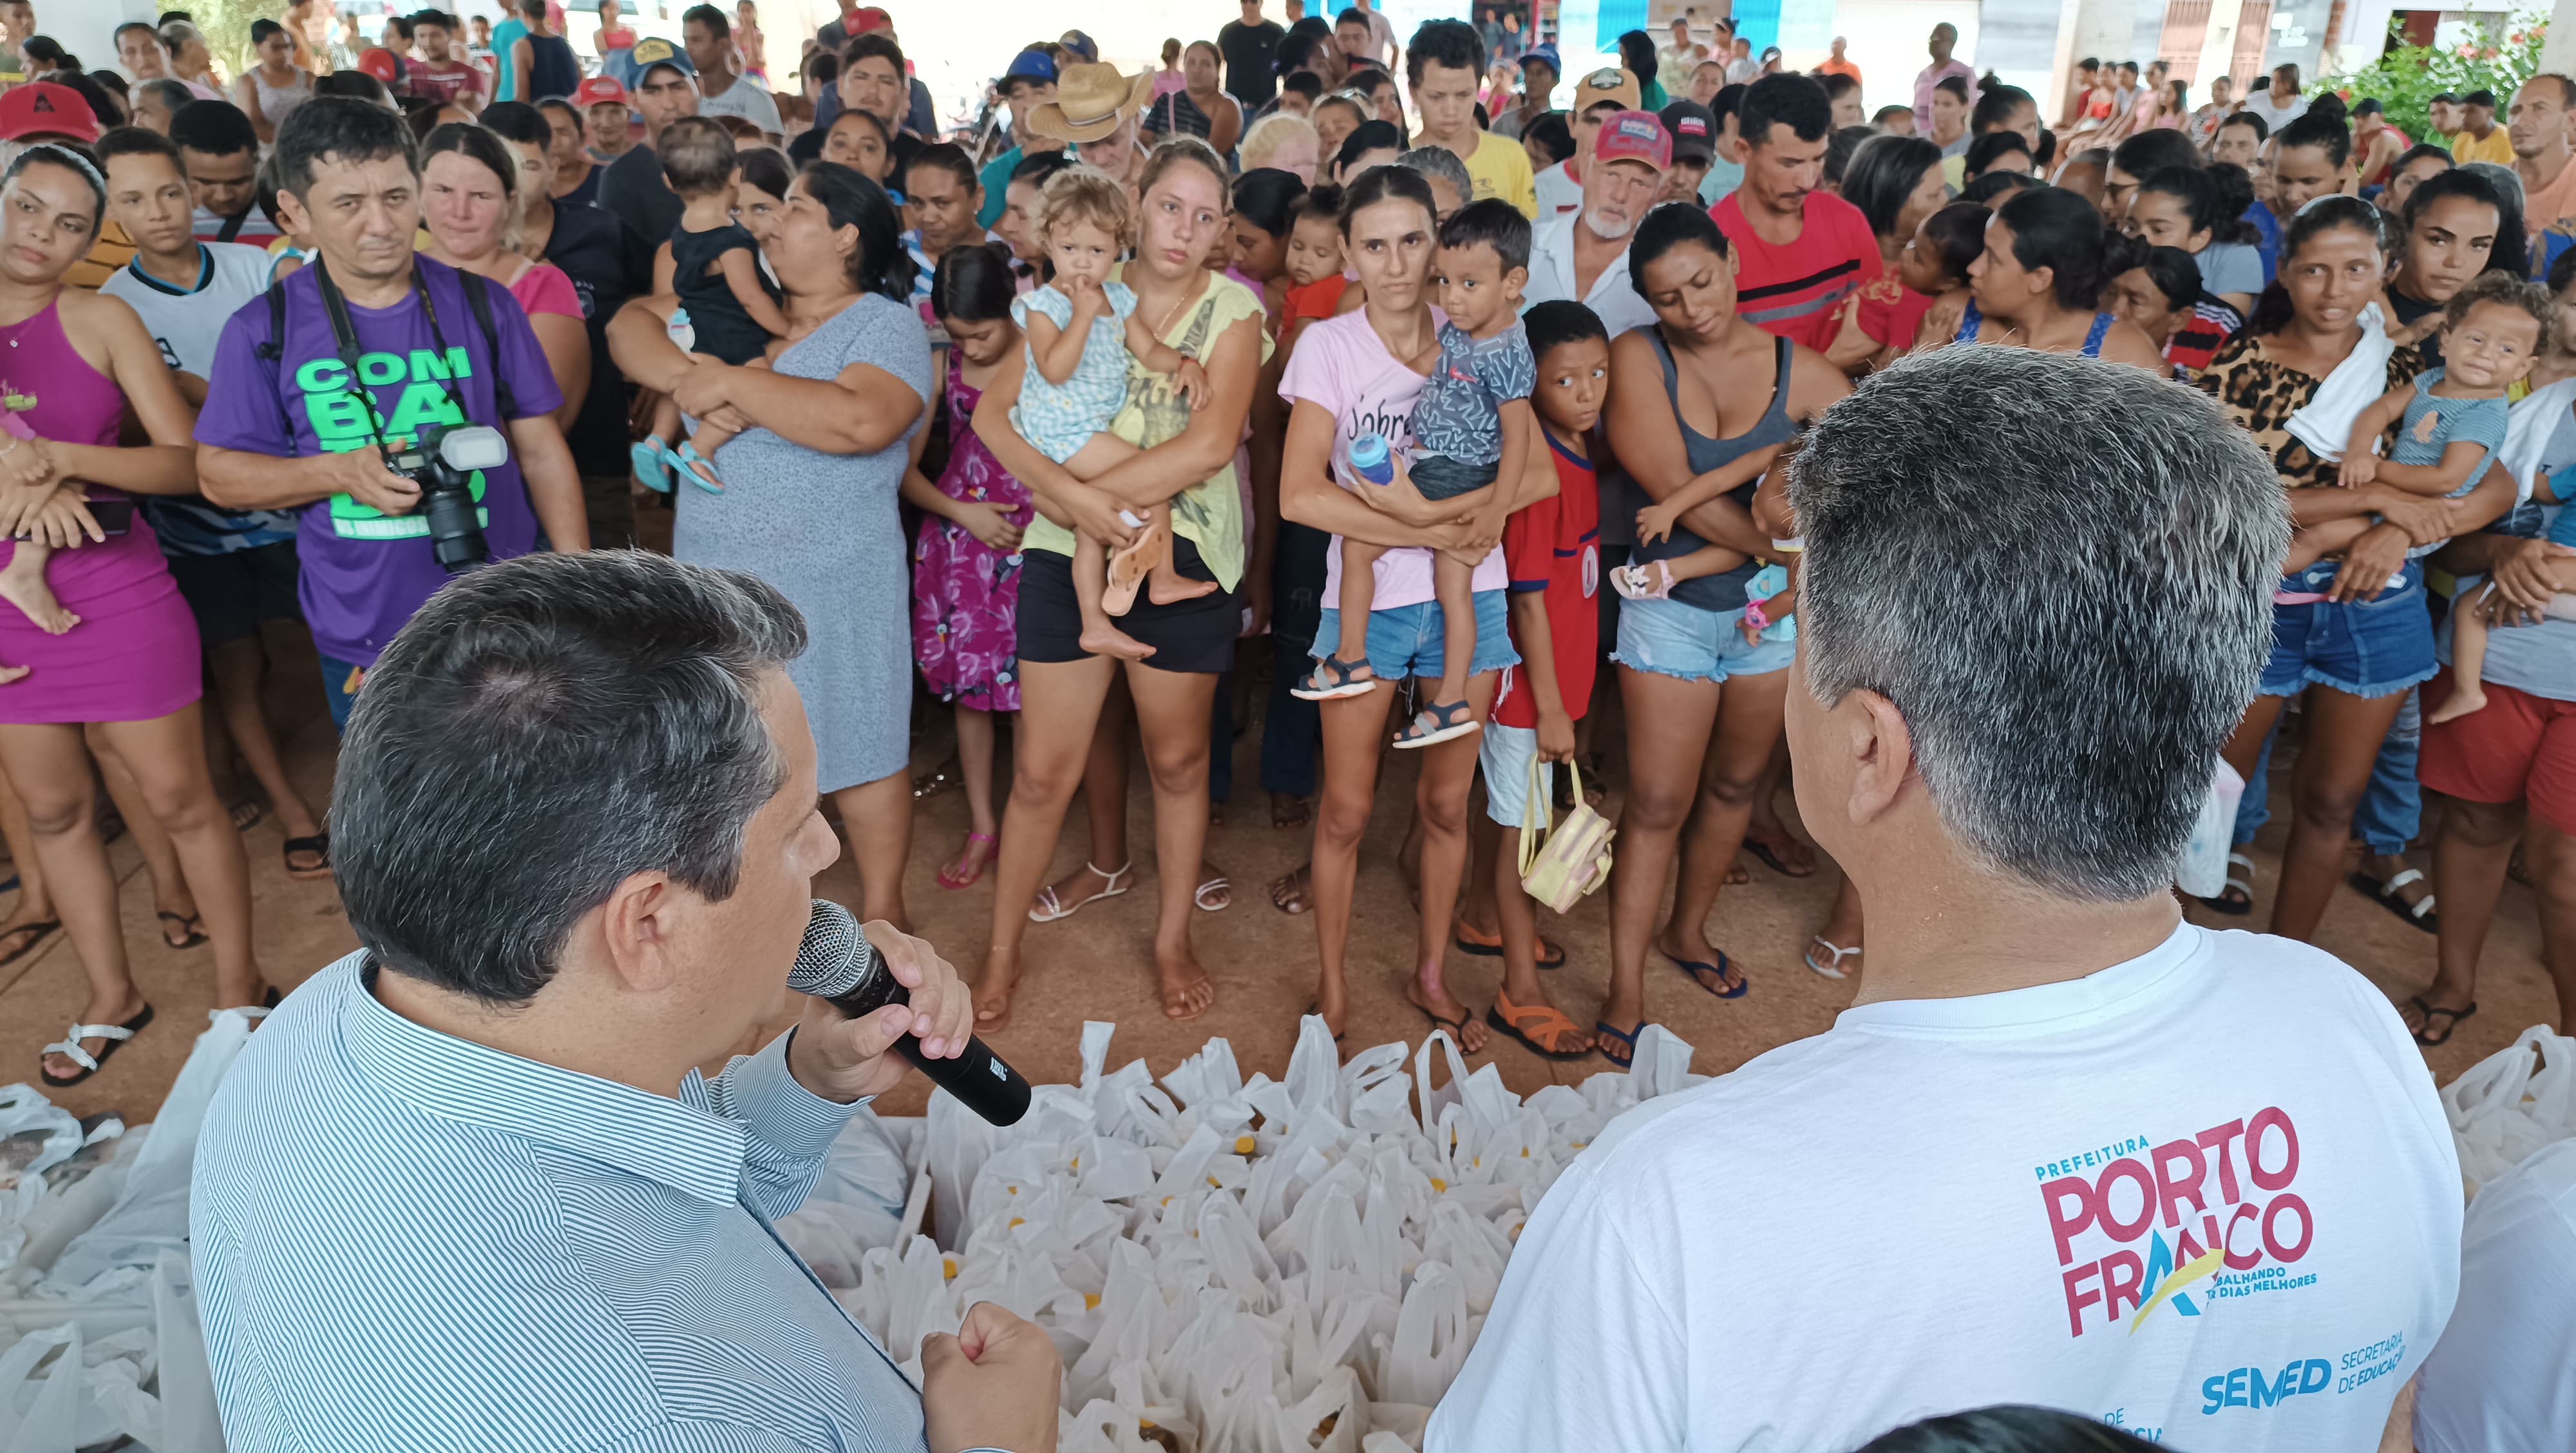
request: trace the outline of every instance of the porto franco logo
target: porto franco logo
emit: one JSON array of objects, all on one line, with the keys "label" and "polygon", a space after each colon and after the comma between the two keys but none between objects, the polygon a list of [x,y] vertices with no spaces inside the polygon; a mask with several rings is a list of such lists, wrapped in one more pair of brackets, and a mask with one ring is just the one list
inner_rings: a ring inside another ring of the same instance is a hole
[{"label": "porto franco logo", "polygon": [[2060,1268],[2071,1338],[2125,1320],[2131,1333],[2169,1302],[2177,1316],[2198,1317],[2206,1302],[2304,1288],[2316,1279],[2289,1271],[2313,1246],[2315,1227],[2309,1207],[2292,1188],[2300,1166],[2299,1140],[2288,1113],[2274,1106],[2186,1137],[2155,1143],[2139,1136],[2034,1167]]}]

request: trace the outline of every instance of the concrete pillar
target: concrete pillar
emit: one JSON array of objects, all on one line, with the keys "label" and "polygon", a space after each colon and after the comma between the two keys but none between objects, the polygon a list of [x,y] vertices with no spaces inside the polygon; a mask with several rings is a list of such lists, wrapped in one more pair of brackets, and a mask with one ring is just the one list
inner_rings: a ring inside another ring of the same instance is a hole
[{"label": "concrete pillar", "polygon": [[2555,0],[2540,57],[2540,70],[2576,77],[2576,0]]}]

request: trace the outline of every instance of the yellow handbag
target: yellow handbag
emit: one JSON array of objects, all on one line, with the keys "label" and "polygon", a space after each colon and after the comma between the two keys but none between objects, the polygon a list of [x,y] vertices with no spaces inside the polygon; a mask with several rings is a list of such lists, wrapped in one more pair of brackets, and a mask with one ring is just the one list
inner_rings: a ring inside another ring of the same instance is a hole
[{"label": "yellow handbag", "polygon": [[[1568,762],[1574,788],[1574,805],[1561,825],[1552,823],[1551,782],[1544,763],[1534,755],[1530,763],[1519,845],[1519,859],[1522,887],[1531,897],[1560,915],[1606,883],[1612,866],[1611,842],[1616,829],[1584,801],[1579,768]],[[1541,819],[1535,826],[1527,820],[1533,809]],[[1537,845],[1539,836],[1545,836],[1544,848]]]}]

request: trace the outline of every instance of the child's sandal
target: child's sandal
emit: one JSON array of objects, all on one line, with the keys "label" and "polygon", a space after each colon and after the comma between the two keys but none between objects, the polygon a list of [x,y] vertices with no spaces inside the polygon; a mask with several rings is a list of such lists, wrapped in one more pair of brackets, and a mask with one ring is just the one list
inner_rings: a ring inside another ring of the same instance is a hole
[{"label": "child's sandal", "polygon": [[1366,662],[1355,663],[1345,662],[1335,654],[1327,654],[1290,694],[1301,700],[1320,701],[1361,695],[1372,689],[1377,682],[1373,674],[1360,675],[1369,669]]},{"label": "child's sandal", "polygon": [[1445,703],[1435,703],[1425,707],[1394,739],[1393,746],[1398,749],[1418,749],[1481,730],[1481,723],[1475,717],[1472,705],[1464,700]]},{"label": "child's sandal", "polygon": [[721,494],[724,488],[720,480],[716,479],[712,463],[697,452],[692,442],[683,441],[675,451],[666,450],[665,454],[675,464],[675,473],[695,484],[703,491],[712,494]]},{"label": "child's sandal", "polygon": [[1675,585],[1668,562],[1656,560],[1621,566],[1611,572],[1612,584],[1619,595],[1630,600],[1666,600]]},{"label": "child's sandal", "polygon": [[655,492],[668,495],[672,492],[673,483],[663,459],[667,449],[657,437],[648,437],[630,445],[631,468],[634,479]]}]

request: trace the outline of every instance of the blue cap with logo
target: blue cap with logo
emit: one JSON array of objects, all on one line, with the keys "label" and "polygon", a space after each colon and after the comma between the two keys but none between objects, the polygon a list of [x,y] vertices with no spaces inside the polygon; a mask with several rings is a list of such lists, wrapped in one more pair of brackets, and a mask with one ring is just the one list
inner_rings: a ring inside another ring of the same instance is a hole
[{"label": "blue cap with logo", "polygon": [[696,76],[695,67],[684,49],[670,40],[659,37],[646,37],[638,40],[632,48],[630,55],[638,80],[646,71],[656,66],[667,67],[691,78]]},{"label": "blue cap with logo", "polygon": [[1002,78],[1004,85],[1013,80],[1028,80],[1053,85],[1058,79],[1058,71],[1054,61],[1044,50],[1028,49],[1020,52],[1014,57]]}]

